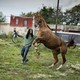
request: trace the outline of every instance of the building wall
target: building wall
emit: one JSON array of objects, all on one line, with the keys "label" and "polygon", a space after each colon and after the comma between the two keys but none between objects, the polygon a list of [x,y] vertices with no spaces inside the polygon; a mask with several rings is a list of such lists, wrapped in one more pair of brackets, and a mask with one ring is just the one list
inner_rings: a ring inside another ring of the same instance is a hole
[{"label": "building wall", "polygon": [[[9,32],[13,32],[14,28],[16,28],[17,31],[19,32],[22,32],[22,35],[27,30],[27,27],[20,27],[20,26],[11,26],[9,23],[8,24],[2,24],[0,25],[0,33],[4,32],[3,33],[5,33],[8,34]],[[63,25],[58,25],[58,29],[60,30],[60,29],[63,30],[64,28],[65,27],[67,29],[68,28],[68,31],[69,29],[77,30],[77,26],[63,26]],[[54,24],[49,24],[50,27],[53,29],[55,29],[55,25]],[[32,28],[33,28],[33,25],[32,25]],[[36,29],[34,28],[34,29]],[[35,30],[34,30],[35,31]],[[34,33],[35,33],[35,32]]]},{"label": "building wall", "polygon": [[[10,26],[10,24],[4,24],[0,25],[0,34],[5,33],[5,34],[12,33],[13,33],[15,27]],[[25,33],[27,29],[27,27],[17,27],[16,25],[16,30],[20,35],[21,33],[21,35]]]},{"label": "building wall", "polygon": [[10,30],[10,28],[9,24],[1,24],[0,27],[0,34],[4,33],[8,34]]},{"label": "building wall", "polygon": [[[18,16],[13,16],[13,14],[10,18],[10,24],[8,23],[4,23],[0,24],[0,34],[4,34],[2,33],[8,34],[10,31],[11,33],[15,30],[13,29],[16,28],[17,32],[21,34],[24,34],[27,29],[27,28],[31,28],[33,25],[33,18],[31,17],[25,17],[25,18]],[[27,21],[27,24],[25,25],[24,26],[24,21]],[[16,19],[18,19],[18,24],[16,24]]]},{"label": "building wall", "polygon": [[[17,27],[15,26],[22,27],[32,27],[33,18],[31,17],[25,17],[15,16],[11,16],[10,19],[10,25],[13,27]],[[24,26],[24,21],[27,21],[27,24],[25,25]],[[16,19],[18,19],[18,24],[16,24]]]}]

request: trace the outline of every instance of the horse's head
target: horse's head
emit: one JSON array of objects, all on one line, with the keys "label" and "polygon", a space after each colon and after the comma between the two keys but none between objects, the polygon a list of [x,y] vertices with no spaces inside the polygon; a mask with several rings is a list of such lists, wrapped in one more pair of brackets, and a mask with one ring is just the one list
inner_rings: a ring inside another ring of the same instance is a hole
[{"label": "horse's head", "polygon": [[34,17],[34,26],[36,27],[40,26],[43,20],[42,16],[39,14],[37,13],[33,15]]}]

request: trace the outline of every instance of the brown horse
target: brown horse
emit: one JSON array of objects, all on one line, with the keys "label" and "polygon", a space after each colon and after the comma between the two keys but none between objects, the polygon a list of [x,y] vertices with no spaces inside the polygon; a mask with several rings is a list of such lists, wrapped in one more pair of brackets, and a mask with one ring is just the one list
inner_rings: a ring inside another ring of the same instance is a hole
[{"label": "brown horse", "polygon": [[62,66],[66,61],[65,55],[67,52],[67,45],[69,46],[70,45],[69,42],[66,46],[66,44],[63,39],[60,38],[51,31],[51,30],[44,19],[40,14],[34,14],[34,18],[35,24],[34,22],[35,27],[38,27],[39,29],[37,33],[37,38],[34,40],[33,45],[36,46],[34,45],[38,46],[35,44],[42,43],[48,48],[51,49],[53,53],[53,57],[55,61],[54,62],[51,66],[48,67],[50,67],[54,66],[58,61],[58,54],[61,53],[62,59],[62,64],[56,69],[60,69]]}]

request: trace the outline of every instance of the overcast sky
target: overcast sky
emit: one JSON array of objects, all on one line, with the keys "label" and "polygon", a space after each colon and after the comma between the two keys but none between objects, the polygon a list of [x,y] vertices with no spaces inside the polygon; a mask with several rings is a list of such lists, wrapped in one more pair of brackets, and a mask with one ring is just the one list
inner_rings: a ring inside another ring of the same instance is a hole
[{"label": "overcast sky", "polygon": [[[22,11],[23,12],[27,13],[30,12],[35,12],[41,9],[43,4],[45,6],[46,6],[50,7],[48,6],[52,7],[56,7],[57,3],[57,0],[0,0],[0,11],[2,11],[4,15],[9,16],[12,14],[15,15],[20,15]],[[74,6],[78,4],[80,4],[80,0],[60,0],[60,4],[59,4],[63,11],[66,11],[64,10],[69,9]]]}]

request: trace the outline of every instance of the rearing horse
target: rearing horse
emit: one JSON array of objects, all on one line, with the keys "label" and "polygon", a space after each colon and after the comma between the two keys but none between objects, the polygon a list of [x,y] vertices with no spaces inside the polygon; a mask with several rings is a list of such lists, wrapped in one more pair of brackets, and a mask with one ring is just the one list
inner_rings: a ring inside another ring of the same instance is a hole
[{"label": "rearing horse", "polygon": [[62,64],[56,69],[60,69],[62,66],[66,61],[65,55],[67,52],[67,46],[63,39],[60,38],[52,32],[49,28],[49,27],[42,16],[39,14],[34,14],[34,22],[35,20],[34,24],[36,28],[37,26],[39,29],[37,33],[37,37],[34,41],[33,43],[34,47],[36,43],[38,44],[39,43],[43,43],[47,48],[51,49],[53,53],[53,57],[55,61],[54,62],[51,66],[48,67],[50,67],[54,66],[58,61],[58,54],[61,53],[62,59]]}]

